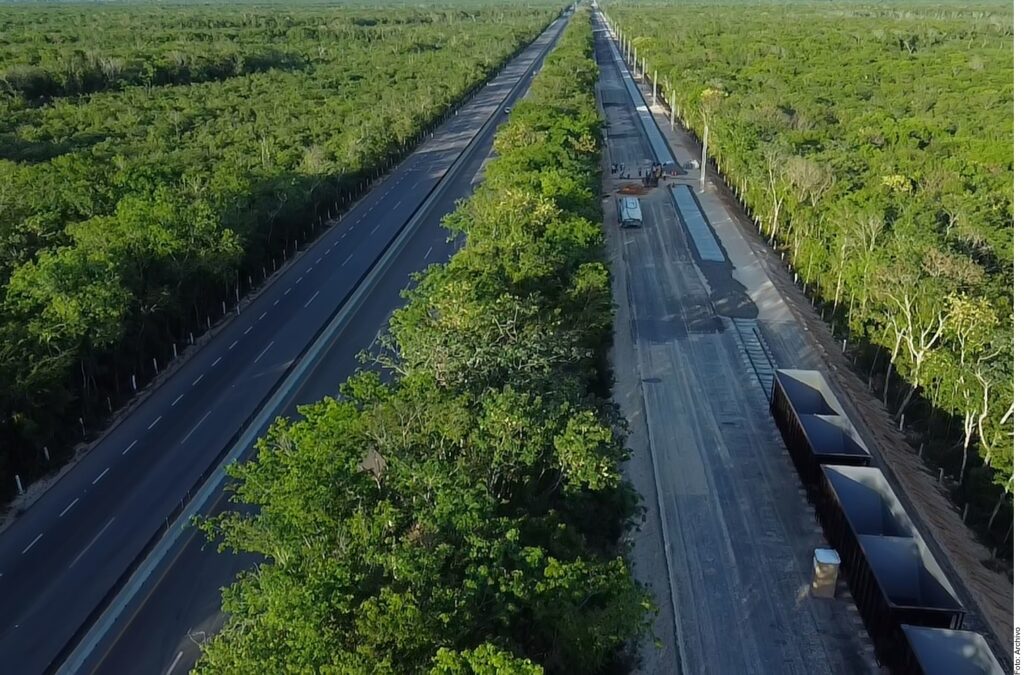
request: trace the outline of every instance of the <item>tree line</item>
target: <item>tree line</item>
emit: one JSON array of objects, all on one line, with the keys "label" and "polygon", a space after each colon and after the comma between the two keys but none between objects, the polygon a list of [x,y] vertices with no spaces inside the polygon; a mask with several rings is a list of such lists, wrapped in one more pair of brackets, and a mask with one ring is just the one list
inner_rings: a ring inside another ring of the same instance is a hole
[{"label": "tree line", "polygon": [[466,244],[446,263],[421,271],[367,367],[342,383],[339,395],[302,408],[299,421],[279,420],[258,444],[253,460],[230,467],[232,500],[247,507],[216,516],[201,524],[223,547],[257,554],[265,560],[224,591],[225,627],[203,647],[197,672],[494,673],[601,673],[621,667],[630,641],[649,627],[652,601],[631,577],[621,538],[637,511],[637,498],[617,469],[626,456],[622,421],[610,400],[607,363],[612,311],[609,271],[605,263],[599,201],[600,122],[594,97],[597,74],[589,12],[579,12],[499,134],[484,182],[445,222]]},{"label": "tree line", "polygon": [[[230,6],[192,7],[74,5],[17,7],[1,16],[0,73],[40,67],[60,86],[41,97],[11,85],[0,85],[0,497],[13,493],[17,473],[25,483],[60,464],[70,449],[210,325],[237,296],[260,283],[310,231],[309,226],[335,214],[373,178],[553,19],[559,8],[552,3],[494,4],[379,10],[313,6],[264,7]],[[154,72],[183,55],[181,85],[134,81],[135,66],[119,71],[129,79],[91,82],[80,64],[117,60]],[[241,66],[228,72],[205,71],[229,45]]]},{"label": "tree line", "polygon": [[850,4],[674,6],[656,2],[614,2],[608,12],[645,61],[649,78],[656,70],[660,89],[692,130],[710,129],[709,152],[766,237],[775,244],[839,337],[852,341],[861,370],[925,457],[953,478],[957,500],[970,506],[968,521],[1007,555],[1013,490],[1012,283],[1012,14],[1007,3],[985,3],[968,7],[876,6]]}]

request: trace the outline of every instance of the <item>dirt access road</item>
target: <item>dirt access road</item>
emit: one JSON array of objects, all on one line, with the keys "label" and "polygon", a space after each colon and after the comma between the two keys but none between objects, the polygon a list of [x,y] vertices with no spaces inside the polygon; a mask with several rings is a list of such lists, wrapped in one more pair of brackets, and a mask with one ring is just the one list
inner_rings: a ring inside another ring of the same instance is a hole
[{"label": "dirt access road", "polygon": [[[644,673],[780,673],[807,674],[872,672],[873,655],[849,596],[829,601],[808,596],[813,548],[826,545],[768,410],[764,376],[771,373],[772,360],[761,345],[759,315],[794,324],[777,292],[739,282],[733,275],[742,264],[731,247],[718,249],[720,261],[703,261],[680,217],[669,186],[637,191],[637,169],[653,155],[609,40],[599,31],[597,54],[600,71],[599,96],[607,127],[606,164],[624,164],[632,179],[620,179],[605,171],[605,214],[617,312],[613,358],[616,378],[615,396],[630,424],[633,456],[625,472],[644,496],[647,514],[635,540],[634,559],[636,576],[650,585],[661,609],[654,632],[665,648],[643,648]],[[638,192],[645,224],[637,230],[617,228],[615,195]],[[715,222],[724,212],[699,194],[700,204]],[[689,175],[668,181],[684,189],[694,181]]]},{"label": "dirt access road", "polygon": [[[761,238],[720,177],[710,171],[705,193],[699,193],[695,171],[674,182],[690,185],[725,260],[724,264],[701,260],[693,233],[685,229],[668,197],[657,198],[660,188],[643,198],[645,214],[662,233],[653,238],[651,233],[620,232],[614,224],[614,201],[607,202],[609,244],[619,312],[616,340],[620,403],[637,407],[650,386],[658,383],[645,382],[629,391],[630,356],[621,346],[637,340],[642,321],[624,326],[636,301],[646,293],[671,297],[685,287],[691,290],[675,315],[692,318],[708,310],[726,332],[734,329],[753,348],[755,360],[768,360],[768,366],[810,368],[828,371],[844,406],[860,429],[876,460],[920,528],[969,611],[966,628],[985,634],[993,648],[1009,654],[1012,631],[1012,584],[1005,577],[980,564],[989,554],[973,537],[935,480],[905,441],[882,406],[852,370],[829,329],[792,280],[792,274]],[[599,33],[600,94],[608,121],[606,163],[621,163],[634,170],[644,160],[650,161],[653,153],[625,91],[615,85],[623,79],[612,60],[611,44]],[[699,157],[699,146],[678,125],[672,130],[666,108],[651,99],[651,88],[636,80],[643,98],[669,147],[680,163]],[[648,274],[658,275],[644,290],[628,295],[640,268],[628,258],[630,238],[663,248],[649,251]],[[715,373],[696,351],[697,369],[687,373],[689,387],[721,386],[736,374],[718,365]],[[671,411],[685,425],[716,423],[695,411]],[[798,578],[806,579],[810,554],[797,543]],[[771,478],[769,484],[775,491],[796,492],[800,483]],[[757,383],[764,382],[765,364],[750,362]],[[756,433],[770,436],[781,452],[782,444],[773,425]],[[606,172],[605,193],[622,188]],[[662,320],[672,322],[672,305],[661,306]],[[644,452],[637,452],[629,471],[639,471]],[[702,300],[694,284],[704,288],[707,308],[698,310]],[[655,515],[653,499],[648,497],[648,524]],[[633,420],[634,441],[645,430]],[[788,455],[778,454],[779,461],[789,467]],[[713,470],[703,461],[701,469],[713,477]],[[669,636],[660,629],[658,635],[667,645]],[[665,229],[662,219],[673,221],[673,228]],[[810,528],[820,538],[820,531],[811,520]]]}]

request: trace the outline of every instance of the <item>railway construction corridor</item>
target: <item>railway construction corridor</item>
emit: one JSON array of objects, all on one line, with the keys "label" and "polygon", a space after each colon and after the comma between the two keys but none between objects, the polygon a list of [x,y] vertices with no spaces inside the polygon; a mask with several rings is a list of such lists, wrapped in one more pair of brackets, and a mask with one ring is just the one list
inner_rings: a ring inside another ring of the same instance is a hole
[{"label": "railway construction corridor", "polygon": [[[762,333],[763,321],[786,325],[799,332],[780,296],[770,284],[756,282],[749,258],[738,260],[735,243],[708,237],[704,225],[691,231],[680,217],[707,214],[713,226],[725,214],[716,196],[696,192],[696,171],[667,181],[671,184],[647,190],[635,178],[638,167],[657,158],[637,113],[628,72],[602,24],[598,21],[599,98],[607,125],[606,166],[623,163],[633,179],[605,176],[605,218],[617,311],[614,342],[615,396],[629,422],[632,457],[625,472],[644,497],[647,517],[635,538],[634,563],[638,579],[650,584],[661,610],[654,630],[664,649],[644,648],[643,673],[776,674],[866,673],[874,670],[871,646],[863,633],[855,606],[848,599],[820,600],[809,597],[813,548],[826,545],[769,411],[763,378],[776,363]],[[615,199],[623,189],[639,192],[645,224],[639,229],[620,229],[615,221]]]},{"label": "railway construction corridor", "polygon": [[[336,223],[280,273],[228,323],[160,385],[0,536],[0,671],[23,674],[40,673],[63,664],[63,672],[187,672],[197,655],[197,642],[217,624],[220,590],[247,561],[218,553],[192,530],[171,527],[182,536],[162,540],[65,663],[66,647],[150,539],[225,445],[233,443],[229,457],[243,455],[274,416],[293,413],[296,405],[333,394],[355,364],[355,355],[372,343],[414,271],[447,258],[454,247],[438,224],[458,199],[468,194],[507,106],[523,95],[535,71],[560,34],[566,19],[560,18],[463,106]],[[213,480],[202,512],[223,507],[219,482]],[[255,414],[245,433],[235,442],[239,429]]]}]

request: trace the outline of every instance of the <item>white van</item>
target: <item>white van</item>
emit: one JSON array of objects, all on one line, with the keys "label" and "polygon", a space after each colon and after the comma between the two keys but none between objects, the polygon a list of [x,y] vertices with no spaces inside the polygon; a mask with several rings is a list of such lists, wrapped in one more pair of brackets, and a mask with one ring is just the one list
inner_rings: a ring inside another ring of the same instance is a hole
[{"label": "white van", "polygon": [[634,197],[625,197],[618,200],[619,225],[624,228],[635,227],[641,227],[642,223],[642,212],[638,198]]}]

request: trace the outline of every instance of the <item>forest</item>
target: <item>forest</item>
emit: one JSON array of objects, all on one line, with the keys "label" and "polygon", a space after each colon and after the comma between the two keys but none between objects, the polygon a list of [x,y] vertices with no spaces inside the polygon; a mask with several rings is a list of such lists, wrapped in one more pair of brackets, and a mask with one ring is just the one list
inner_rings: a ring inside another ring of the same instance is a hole
[{"label": "forest", "polygon": [[1012,556],[1013,428],[1013,227],[1012,8],[1010,3],[870,4],[843,3],[675,5],[653,0],[614,0],[605,11],[645,61],[648,78],[656,76],[665,99],[674,99],[678,115],[699,138],[707,133],[710,158],[754,218],[763,235],[777,246],[839,340],[848,340],[863,374],[927,461],[949,479],[955,499],[965,506],[965,518],[992,547]]},{"label": "forest", "polygon": [[217,318],[280,263],[282,248],[311,234],[309,227],[337,214],[361,189],[545,27],[561,9],[556,3],[496,1],[420,7],[396,3],[375,9],[330,5],[11,4],[0,15],[0,498],[13,494],[16,473],[24,484],[58,467],[77,442],[93,437],[115,411]]},{"label": "forest", "polygon": [[484,182],[445,222],[466,243],[447,263],[421,271],[365,367],[342,384],[339,395],[302,408],[299,421],[280,420],[259,443],[254,460],[231,466],[233,502],[247,506],[203,522],[209,536],[231,549],[257,553],[267,561],[240,576],[224,593],[225,628],[204,645],[197,672],[492,673],[602,673],[621,666],[630,641],[649,629],[652,601],[631,575],[621,538],[637,514],[637,497],[618,472],[626,455],[623,422],[608,398],[612,300],[599,213],[600,124],[595,97],[597,74],[589,12],[580,11],[495,140],[496,158],[487,167]]}]

